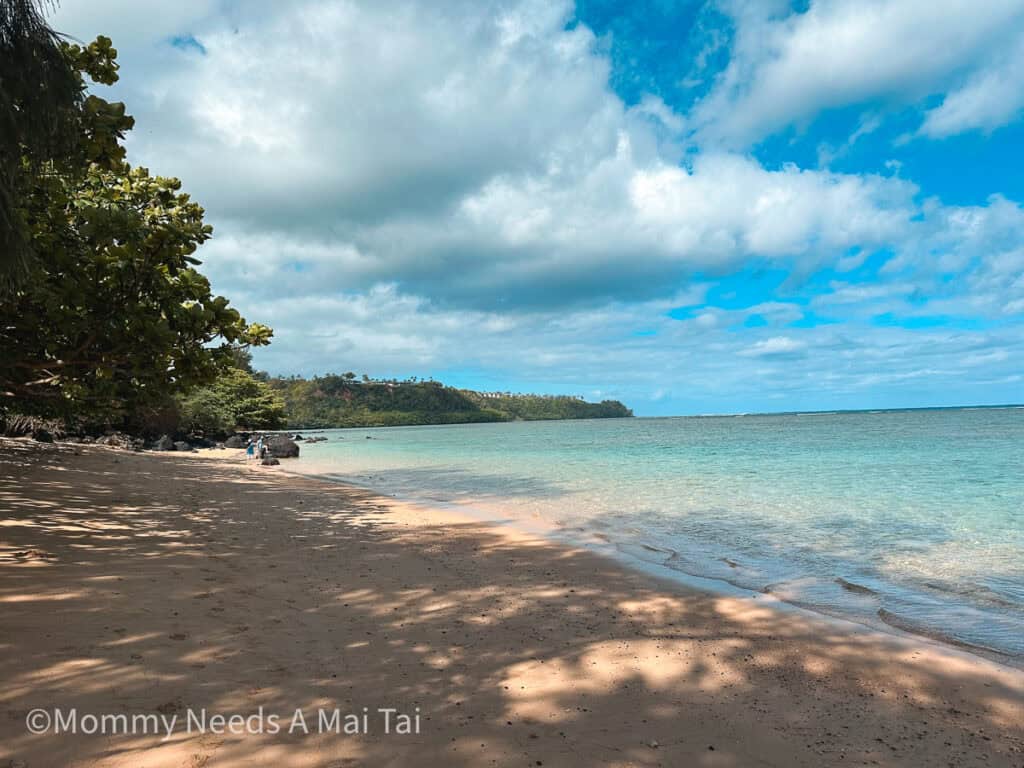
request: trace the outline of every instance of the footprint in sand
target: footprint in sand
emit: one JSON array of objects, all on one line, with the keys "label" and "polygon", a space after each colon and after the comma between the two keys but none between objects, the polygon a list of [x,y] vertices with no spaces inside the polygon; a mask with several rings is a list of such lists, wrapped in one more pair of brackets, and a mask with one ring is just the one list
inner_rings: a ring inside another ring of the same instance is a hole
[{"label": "footprint in sand", "polygon": [[186,633],[176,633],[168,635],[169,639],[177,641],[181,641],[185,640],[190,636]]}]

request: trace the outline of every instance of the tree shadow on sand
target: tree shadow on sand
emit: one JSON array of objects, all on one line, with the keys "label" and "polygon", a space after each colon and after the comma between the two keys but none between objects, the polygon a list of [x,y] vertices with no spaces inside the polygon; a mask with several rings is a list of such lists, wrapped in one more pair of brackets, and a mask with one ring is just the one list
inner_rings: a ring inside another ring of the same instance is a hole
[{"label": "tree shadow on sand", "polygon": [[[1019,765],[1024,761],[1020,677],[952,655],[943,666],[913,663],[921,648],[738,601],[687,593],[613,566],[597,555],[470,524],[419,525],[370,493],[251,469],[193,456],[142,456],[89,448],[81,458],[53,451],[3,463],[0,491],[0,758],[38,765],[342,766],[347,765],[617,765]],[[24,715],[35,707],[135,713],[281,713],[286,721],[301,707],[315,732],[317,707],[357,713],[385,706],[422,714],[419,735],[384,735],[379,717],[368,735],[306,734],[138,736],[29,735]]]}]

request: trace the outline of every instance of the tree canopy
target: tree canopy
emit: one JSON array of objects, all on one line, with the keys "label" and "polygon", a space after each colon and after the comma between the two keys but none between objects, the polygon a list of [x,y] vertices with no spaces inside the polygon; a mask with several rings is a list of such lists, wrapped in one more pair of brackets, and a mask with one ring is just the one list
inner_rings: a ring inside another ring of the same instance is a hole
[{"label": "tree canopy", "polygon": [[[128,166],[120,140],[133,123],[122,104],[112,104],[91,94],[81,101],[76,117],[80,139],[65,157],[49,160],[30,173],[31,162],[24,158],[16,211],[32,252],[41,256],[27,261],[25,279],[18,280],[0,303],[0,409],[43,415],[103,417],[114,421],[140,406],[166,400],[170,395],[213,380],[231,364],[238,346],[268,344],[273,331],[259,324],[248,324],[224,297],[213,295],[209,281],[196,270],[195,250],[212,235],[212,228],[203,222],[203,209],[182,192],[177,179],[151,175],[147,169]],[[116,51],[105,37],[87,46],[61,45],[78,78],[106,85],[116,80]]]},{"label": "tree canopy", "polygon": [[285,409],[281,397],[264,382],[258,380],[248,371],[233,367],[222,372],[213,383],[196,389],[180,400],[180,427],[185,433],[212,436],[224,436],[238,429],[243,431],[281,428],[285,423]]},{"label": "tree canopy", "polygon": [[47,164],[59,166],[64,173],[87,167],[89,161],[123,160],[123,151],[116,140],[131,126],[131,118],[125,117],[123,104],[112,104],[87,94],[84,74],[97,83],[111,84],[117,80],[116,52],[105,37],[84,48],[65,44],[43,19],[37,0],[0,0],[0,291],[24,274],[24,268],[33,255],[28,228],[18,201],[33,177]]}]

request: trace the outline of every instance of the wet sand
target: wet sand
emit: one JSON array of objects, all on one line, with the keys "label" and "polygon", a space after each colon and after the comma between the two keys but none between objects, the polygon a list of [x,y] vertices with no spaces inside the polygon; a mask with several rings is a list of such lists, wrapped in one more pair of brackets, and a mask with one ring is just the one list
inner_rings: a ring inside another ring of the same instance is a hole
[{"label": "wet sand", "polygon": [[[889,636],[740,598],[697,592],[629,569],[592,551],[568,548],[529,532],[475,522],[454,512],[397,502],[362,490],[245,464],[236,450],[188,454],[139,454],[91,446],[44,446],[8,439],[0,450],[0,766],[331,766],[706,766],[947,765],[1024,766],[1024,673],[925,641]],[[25,717],[34,710],[177,718],[172,734],[30,734]],[[212,733],[209,717],[258,714],[264,733]],[[319,712],[357,715],[367,733],[347,734],[321,728]],[[418,714],[419,733],[396,733],[399,713]],[[208,729],[185,727],[206,709]],[[293,726],[295,709],[304,712],[305,728]],[[394,708],[388,734],[382,708]]]}]

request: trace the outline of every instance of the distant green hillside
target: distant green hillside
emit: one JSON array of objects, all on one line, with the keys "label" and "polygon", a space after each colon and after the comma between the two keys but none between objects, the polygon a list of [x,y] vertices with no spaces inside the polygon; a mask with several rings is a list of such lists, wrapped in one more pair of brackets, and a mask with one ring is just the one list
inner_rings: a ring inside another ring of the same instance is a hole
[{"label": "distant green hillside", "polygon": [[267,383],[284,399],[289,427],[297,428],[323,428],[444,424],[527,420],[630,417],[634,414],[621,403],[608,400],[593,404],[571,396],[514,395],[506,393],[483,393],[452,388],[437,382],[360,380],[348,374],[311,378],[270,378]]}]

